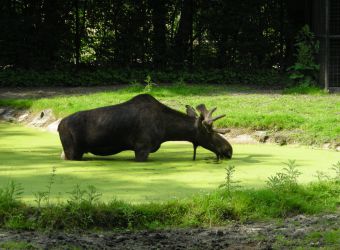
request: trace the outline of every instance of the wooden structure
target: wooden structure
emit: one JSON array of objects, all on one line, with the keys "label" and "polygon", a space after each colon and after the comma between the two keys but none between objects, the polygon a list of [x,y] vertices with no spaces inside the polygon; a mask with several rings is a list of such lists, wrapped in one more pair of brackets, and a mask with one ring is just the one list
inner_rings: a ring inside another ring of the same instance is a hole
[{"label": "wooden structure", "polygon": [[312,26],[313,30],[317,38],[320,42],[320,52],[319,56],[320,70],[320,83],[324,85],[326,90],[340,90],[340,0],[313,0]]}]

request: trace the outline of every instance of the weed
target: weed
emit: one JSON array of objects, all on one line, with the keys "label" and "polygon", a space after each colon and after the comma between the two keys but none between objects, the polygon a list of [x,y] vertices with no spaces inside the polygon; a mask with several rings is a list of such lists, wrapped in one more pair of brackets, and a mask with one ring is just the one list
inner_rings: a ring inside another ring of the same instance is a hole
[{"label": "weed", "polygon": [[299,186],[297,180],[301,173],[297,168],[295,160],[290,160],[286,163],[283,163],[287,166],[283,168],[283,172],[279,172],[275,175],[269,177],[267,181],[267,185],[274,193],[274,200],[277,204],[274,206],[278,209],[277,211],[283,215],[281,216],[285,216],[289,213],[294,213],[300,210],[304,210],[306,206],[305,201],[299,200],[301,191],[303,194],[303,189]]},{"label": "weed", "polygon": [[232,191],[236,190],[234,189],[240,186],[236,185],[240,181],[234,181],[233,178],[235,171],[235,166],[231,165],[229,165],[226,167],[226,171],[225,182],[218,187],[223,188],[224,188],[228,197],[231,198],[232,196]]},{"label": "weed", "polygon": [[79,184],[76,184],[73,189],[69,194],[71,195],[68,201],[69,204],[76,204],[78,205],[84,202],[90,205],[97,203],[102,195],[101,193],[97,191],[96,187],[95,187],[92,185],[87,186],[87,188],[82,190]]},{"label": "weed", "polygon": [[45,191],[46,192],[42,191],[37,191],[39,192],[34,193],[34,198],[35,196],[34,203],[35,201],[37,205],[39,210],[40,210],[43,200],[46,200],[47,196],[47,192]]},{"label": "weed", "polygon": [[268,178],[267,183],[267,184],[273,191],[278,192],[292,191],[297,188],[298,184],[297,179],[302,173],[298,170],[297,171],[297,166],[295,160],[288,160],[288,162],[283,164],[287,165],[285,166],[287,167],[283,168],[283,172],[279,172],[275,175]]},{"label": "weed", "polygon": [[71,192],[69,192],[70,196],[70,200],[69,198],[68,203],[73,204],[79,204],[85,199],[83,198],[86,192],[86,191],[81,189],[79,184],[76,184]]},{"label": "weed", "polygon": [[51,204],[50,203],[50,198],[51,194],[52,186],[55,182],[56,171],[56,167],[54,166],[53,165],[52,170],[49,180],[47,187],[47,192],[46,196],[47,200],[47,205]]},{"label": "weed", "polygon": [[94,185],[89,185],[87,188],[86,192],[85,192],[87,199],[86,197],[86,202],[87,202],[91,205],[98,202],[99,201],[101,196],[102,196],[102,193],[99,193],[96,188],[96,187],[92,186]]},{"label": "weed", "polygon": [[34,194],[35,200],[34,200],[37,204],[38,208],[41,208],[41,204],[44,199],[49,207],[50,203],[50,200],[52,187],[55,182],[56,172],[56,167],[54,166],[53,165],[52,170],[49,179],[49,181],[46,187],[47,187],[47,191],[39,191],[35,193]]},{"label": "weed", "polygon": [[317,178],[319,183],[321,183],[330,179],[330,176],[325,173],[324,171],[316,171],[316,175],[315,175]]},{"label": "weed", "polygon": [[340,161],[339,161],[335,164],[333,164],[333,167],[331,169],[335,171],[335,175],[336,174],[334,178],[336,182],[337,181],[340,181]]},{"label": "weed", "polygon": [[4,207],[6,208],[10,207],[18,201],[23,193],[23,189],[20,184],[21,183],[18,184],[13,181],[10,181],[8,185],[5,188],[1,189],[0,190],[0,207]]},{"label": "weed", "polygon": [[144,81],[146,84],[144,88],[144,92],[147,93],[151,92],[154,86],[156,86],[156,83],[153,82],[150,75],[147,75],[145,80]]}]

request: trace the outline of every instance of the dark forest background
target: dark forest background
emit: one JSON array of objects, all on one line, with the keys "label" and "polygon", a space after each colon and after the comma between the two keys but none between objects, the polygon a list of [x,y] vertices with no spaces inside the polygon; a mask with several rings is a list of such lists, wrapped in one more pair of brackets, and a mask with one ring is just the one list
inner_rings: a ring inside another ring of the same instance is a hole
[{"label": "dark forest background", "polygon": [[310,10],[309,1],[301,0],[194,0],[83,0],[1,0],[0,5],[0,68],[4,70],[8,69],[44,71],[53,70],[129,69],[167,71],[220,70],[231,69],[241,71],[264,69],[282,71],[292,64],[294,53],[294,38],[297,32],[305,23],[309,23]]}]

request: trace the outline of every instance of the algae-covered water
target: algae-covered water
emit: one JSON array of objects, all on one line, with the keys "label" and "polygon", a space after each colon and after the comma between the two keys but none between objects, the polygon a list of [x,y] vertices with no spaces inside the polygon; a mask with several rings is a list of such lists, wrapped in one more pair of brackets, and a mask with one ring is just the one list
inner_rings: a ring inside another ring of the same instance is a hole
[{"label": "algae-covered water", "polygon": [[315,149],[299,146],[282,146],[264,144],[250,145],[233,145],[234,155],[232,160],[216,163],[212,153],[202,148],[198,149],[196,161],[192,161],[192,147],[191,143],[172,142],[164,143],[156,153],[150,155],[149,161],[145,163],[133,162],[134,155],[132,151],[128,151],[109,157],[98,157],[91,155],[85,155],[85,161],[64,161],[60,159],[61,147],[58,135],[12,124],[0,123],[0,187],[4,187],[12,180],[24,187],[23,199],[34,202],[34,193],[41,191],[47,191],[51,178],[52,169],[55,168],[55,174],[51,190],[51,199],[55,201],[67,199],[74,186],[78,184],[83,188],[90,185],[95,186],[102,195],[102,200],[107,201],[116,198],[132,202],[143,202],[160,201],[186,197],[201,192],[208,192],[217,188],[224,181],[225,173],[225,167],[229,164],[236,166],[235,180],[240,181],[239,185],[248,188],[265,186],[267,178],[286,167],[283,163],[291,159],[296,161],[302,174],[299,178],[300,183],[305,183],[317,180],[316,173],[320,170],[332,175],[331,166],[340,160],[340,153],[328,150]]}]

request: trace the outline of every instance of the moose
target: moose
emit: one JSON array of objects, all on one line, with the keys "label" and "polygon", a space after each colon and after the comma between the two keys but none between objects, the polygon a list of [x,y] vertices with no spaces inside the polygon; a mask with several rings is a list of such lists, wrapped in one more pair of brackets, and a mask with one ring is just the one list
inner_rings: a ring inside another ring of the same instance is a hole
[{"label": "moose", "polygon": [[83,111],[77,112],[61,120],[58,130],[63,149],[62,158],[66,160],[81,160],[84,153],[91,153],[95,155],[105,156],[115,154],[125,150],[130,150],[134,151],[136,161],[142,162],[148,159],[149,154],[157,151],[162,143],[166,141],[187,141],[192,142],[194,151],[193,160],[196,160],[196,150],[199,145],[215,153],[218,160],[224,158],[231,159],[233,151],[232,147],[229,143],[221,134],[226,133],[225,129],[213,128],[213,122],[225,116],[221,115],[215,117],[211,117],[216,108],[214,108],[209,111],[204,104],[197,105],[196,109],[199,113],[199,116],[193,107],[186,105],[186,114],[180,112],[170,108],[157,100],[149,94],[140,94],[125,102],[120,104]]}]

